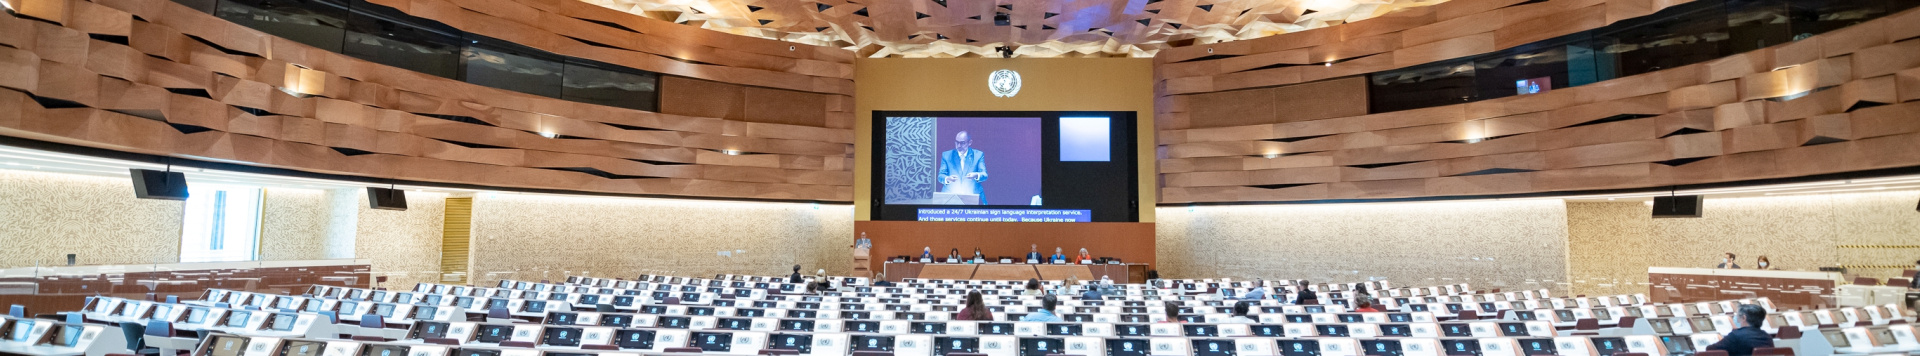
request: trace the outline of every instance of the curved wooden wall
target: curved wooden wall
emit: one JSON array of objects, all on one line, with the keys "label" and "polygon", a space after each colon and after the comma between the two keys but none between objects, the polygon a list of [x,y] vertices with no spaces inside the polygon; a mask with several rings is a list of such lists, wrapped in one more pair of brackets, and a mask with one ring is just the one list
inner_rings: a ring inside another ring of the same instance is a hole
[{"label": "curved wooden wall", "polygon": [[[1636,188],[1800,176],[1920,165],[1920,101],[1920,29],[1920,11],[1907,11],[1796,42],[1697,64],[1543,93],[1446,106],[1368,115],[1364,74],[1483,53],[1594,28],[1671,6],[1675,0],[1557,0],[1527,4],[1520,0],[1458,0],[1360,22],[1254,40],[1166,50],[1157,57],[1157,118],[1163,203],[1293,201],[1408,198]],[[1782,97],[1822,88],[1792,101]],[[1328,59],[1352,59],[1323,66]]]},{"label": "curved wooden wall", "polygon": [[[510,187],[638,194],[846,202],[852,200],[852,52],[738,36],[645,18],[576,1],[373,0],[462,30],[557,53],[661,73],[661,113],[579,103],[490,88],[372,63],[265,34],[165,0],[2,0],[32,19],[0,16],[0,84],[0,129],[1,135],[136,152],[360,176]],[[423,115],[474,118],[486,124],[447,120]]]}]

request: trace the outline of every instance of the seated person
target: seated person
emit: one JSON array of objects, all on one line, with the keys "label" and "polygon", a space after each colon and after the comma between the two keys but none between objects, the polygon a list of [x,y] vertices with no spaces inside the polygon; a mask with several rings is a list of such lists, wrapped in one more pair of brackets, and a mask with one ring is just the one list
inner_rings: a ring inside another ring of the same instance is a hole
[{"label": "seated person", "polygon": [[1225,323],[1254,324],[1259,322],[1250,315],[1251,306],[1255,303],[1250,301],[1238,301],[1233,306],[1233,316],[1225,321]]},{"label": "seated person", "polygon": [[927,247],[923,248],[923,253],[920,258],[924,262],[931,262],[933,258],[933,254],[932,256],[930,246]]},{"label": "seated person", "polygon": [[1356,309],[1352,310],[1355,312],[1379,312],[1379,310],[1374,307],[1374,298],[1369,295],[1361,295],[1357,298],[1356,305]]},{"label": "seated person", "polygon": [[973,255],[971,262],[974,263],[986,263],[986,258],[982,252],[979,248],[976,248]]},{"label": "seated person", "polygon": [[1042,256],[1037,250],[1037,244],[1031,245],[1031,249],[1029,255],[1028,253],[1026,258],[1028,263],[1038,263],[1042,260]]},{"label": "seated person", "polygon": [[1296,297],[1294,304],[1303,305],[1316,305],[1319,303],[1317,299],[1317,293],[1313,292],[1304,281],[1299,283],[1300,290]]},{"label": "seated person", "polygon": [[956,248],[950,250],[950,253],[944,262],[951,263],[958,263],[962,262],[961,256]]},{"label": "seated person", "polygon": [[1089,262],[1095,260],[1089,253],[1087,249],[1081,247],[1079,255],[1075,259],[1076,263],[1084,263]]},{"label": "seated person", "polygon": [[1042,308],[1027,314],[1019,321],[1028,322],[1059,322],[1064,320],[1056,315],[1054,311],[1057,307],[1059,303],[1058,299],[1052,295],[1047,295],[1042,298]]},{"label": "seated person", "polygon": [[1766,316],[1765,309],[1757,305],[1747,304],[1740,306],[1735,314],[1735,325],[1741,325],[1739,329],[1733,330],[1718,342],[1708,346],[1706,350],[1719,350],[1726,351],[1729,356],[1751,356],[1755,348],[1769,348],[1774,347],[1773,336],[1760,328]]},{"label": "seated person", "polygon": [[1051,257],[1051,263],[1056,264],[1063,264],[1067,263],[1067,256],[1062,253],[1062,249],[1056,246],[1056,252]]}]

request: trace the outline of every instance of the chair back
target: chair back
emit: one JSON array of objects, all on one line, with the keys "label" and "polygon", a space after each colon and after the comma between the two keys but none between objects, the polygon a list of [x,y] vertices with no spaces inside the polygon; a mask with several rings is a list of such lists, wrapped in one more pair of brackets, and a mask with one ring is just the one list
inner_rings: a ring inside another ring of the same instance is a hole
[{"label": "chair back", "polygon": [[663,304],[668,305],[679,305],[682,300],[678,297],[668,297],[663,300]]},{"label": "chair back", "polygon": [[28,317],[27,310],[25,306],[15,304],[10,307],[8,314],[11,317],[20,319],[24,319]]},{"label": "chair back", "polygon": [[1471,310],[1461,310],[1457,315],[1457,320],[1477,320],[1479,319],[1477,311]]},{"label": "chair back", "polygon": [[375,314],[367,314],[362,316],[359,327],[363,328],[384,329],[386,325],[382,316]]},{"label": "chair back", "polygon": [[1795,356],[1795,352],[1791,348],[1771,347],[1767,347],[1765,348],[1756,348],[1752,349],[1752,355],[1757,356]]},{"label": "chair back", "polygon": [[146,323],[146,326],[143,335],[163,337],[171,337],[175,334],[171,323],[167,321],[157,320],[151,320]]},{"label": "chair back", "polygon": [[579,346],[584,350],[618,351],[620,348],[614,345],[589,344]]},{"label": "chair back", "polygon": [[1729,356],[1728,352],[1723,350],[1704,350],[1704,351],[1695,352],[1694,356]]},{"label": "chair back", "polygon": [[[461,343],[459,341],[451,338],[425,338],[423,341],[429,344],[442,345],[458,345]],[[587,346],[597,346],[595,345],[584,345]]]},{"label": "chair back", "polygon": [[1802,333],[1798,326],[1780,326],[1777,331],[1775,338],[1787,340],[1796,340],[1802,337]]},{"label": "chair back", "polygon": [[1856,285],[1871,286],[1876,286],[1880,284],[1878,279],[1869,277],[1856,277],[1852,283]]},{"label": "chair back", "polygon": [[[670,347],[662,350],[663,353],[702,353],[705,351],[696,347]],[[856,351],[853,356],[859,356],[860,351]],[[890,352],[882,356],[891,356]]]},{"label": "chair back", "polygon": [[596,312],[608,313],[611,312],[616,312],[616,309],[612,305],[604,304],[595,304],[595,308]]},{"label": "chair back", "polygon": [[488,314],[488,318],[508,319],[513,318],[509,312],[506,308],[502,307],[497,307],[489,309]]},{"label": "chair back", "polygon": [[1585,319],[1580,319],[1576,322],[1575,329],[1578,330],[1599,330],[1600,328],[1598,320],[1590,318]]}]

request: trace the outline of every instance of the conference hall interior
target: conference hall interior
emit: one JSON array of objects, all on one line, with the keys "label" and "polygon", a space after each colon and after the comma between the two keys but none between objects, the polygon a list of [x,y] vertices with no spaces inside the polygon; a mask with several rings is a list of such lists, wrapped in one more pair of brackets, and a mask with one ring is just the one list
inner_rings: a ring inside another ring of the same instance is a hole
[{"label": "conference hall interior", "polygon": [[0,0],[0,308],[0,356],[1665,356],[1920,355],[1920,17],[1920,0]]}]

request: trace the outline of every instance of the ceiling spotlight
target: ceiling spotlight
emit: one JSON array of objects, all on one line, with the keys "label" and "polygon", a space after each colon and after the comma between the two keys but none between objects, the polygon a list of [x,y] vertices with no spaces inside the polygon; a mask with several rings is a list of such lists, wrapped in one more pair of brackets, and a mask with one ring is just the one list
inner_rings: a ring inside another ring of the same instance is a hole
[{"label": "ceiling spotlight", "polygon": [[1268,153],[1263,155],[1265,158],[1270,159],[1276,158],[1280,155],[1276,153]]},{"label": "ceiling spotlight", "polygon": [[558,134],[550,132],[543,132],[545,131],[537,133],[541,136],[550,139],[557,138]]}]

